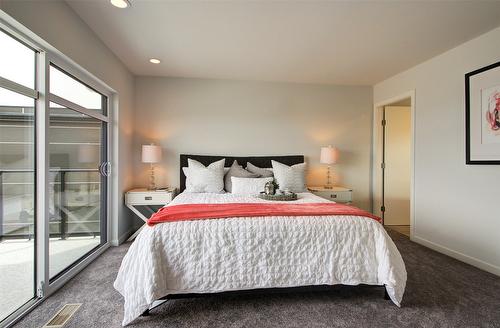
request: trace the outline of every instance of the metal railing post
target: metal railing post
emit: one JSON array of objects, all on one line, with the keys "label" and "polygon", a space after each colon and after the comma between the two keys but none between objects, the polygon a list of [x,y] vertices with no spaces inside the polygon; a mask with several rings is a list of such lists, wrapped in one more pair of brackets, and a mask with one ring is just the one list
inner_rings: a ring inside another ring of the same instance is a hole
[{"label": "metal railing post", "polygon": [[63,240],[67,238],[67,215],[65,211],[67,205],[65,192],[66,186],[65,187],[66,181],[65,183],[66,177],[66,171],[62,170],[60,172],[60,216],[61,220],[60,227],[61,239],[64,239]]}]

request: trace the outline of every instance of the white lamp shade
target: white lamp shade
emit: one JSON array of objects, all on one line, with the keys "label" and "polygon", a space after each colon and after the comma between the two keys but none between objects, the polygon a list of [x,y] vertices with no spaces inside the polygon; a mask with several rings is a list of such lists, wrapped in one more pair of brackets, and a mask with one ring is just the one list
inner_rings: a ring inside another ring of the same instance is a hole
[{"label": "white lamp shade", "polygon": [[320,162],[322,164],[326,164],[330,165],[331,164],[335,164],[338,160],[339,156],[339,152],[337,148],[330,146],[326,147],[322,147],[321,149]]},{"label": "white lamp shade", "polygon": [[157,163],[161,161],[162,151],[161,152],[161,147],[156,145],[142,145],[142,162],[145,163]]}]

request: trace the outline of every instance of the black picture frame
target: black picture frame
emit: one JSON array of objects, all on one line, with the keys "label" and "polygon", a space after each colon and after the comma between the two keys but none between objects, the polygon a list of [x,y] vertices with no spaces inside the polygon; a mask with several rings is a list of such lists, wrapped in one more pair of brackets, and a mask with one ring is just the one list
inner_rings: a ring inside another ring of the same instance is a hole
[{"label": "black picture frame", "polygon": [[[492,64],[470,72],[465,75],[465,124],[466,158],[466,165],[500,165],[500,158],[497,160],[471,160],[470,125],[471,106],[470,101],[471,97],[470,92],[470,78],[475,75],[488,71],[495,68],[500,67],[500,61]],[[500,85],[500,79],[499,82]]]}]

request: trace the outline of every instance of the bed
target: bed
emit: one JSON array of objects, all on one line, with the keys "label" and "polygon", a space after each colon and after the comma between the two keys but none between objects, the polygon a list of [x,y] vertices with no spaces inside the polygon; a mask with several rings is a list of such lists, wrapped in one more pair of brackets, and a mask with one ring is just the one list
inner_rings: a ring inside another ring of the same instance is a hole
[{"label": "bed", "polygon": [[[406,270],[399,251],[380,223],[367,217],[347,215],[331,216],[298,216],[244,217],[186,221],[162,223],[143,229],[129,249],[120,267],[114,286],[123,296],[125,300],[123,326],[128,325],[145,312],[158,300],[173,295],[188,295],[274,288],[287,288],[305,286],[358,285],[363,284],[385,287],[387,297],[400,307],[406,284]],[[269,203],[256,197],[226,193],[220,194],[183,192],[186,180],[181,168],[180,187],[181,192],[168,206],[191,204]],[[261,167],[269,167],[272,159],[291,165],[303,162],[304,156],[254,157],[237,157],[181,155],[181,167],[187,166],[187,158],[192,158],[206,165],[226,157],[226,167],[236,159],[242,166],[248,162]],[[319,203],[330,202],[308,192],[298,194],[297,204]]]}]

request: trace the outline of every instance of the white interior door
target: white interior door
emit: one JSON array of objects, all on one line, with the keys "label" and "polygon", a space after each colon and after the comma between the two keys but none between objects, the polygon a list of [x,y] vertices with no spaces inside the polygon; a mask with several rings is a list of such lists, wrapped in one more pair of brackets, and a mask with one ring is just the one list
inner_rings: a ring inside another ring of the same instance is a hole
[{"label": "white interior door", "polygon": [[384,221],[385,225],[410,225],[410,161],[411,139],[411,108],[404,106],[386,106],[384,110],[386,123],[385,128],[385,167],[384,190],[384,200],[385,206]]}]

